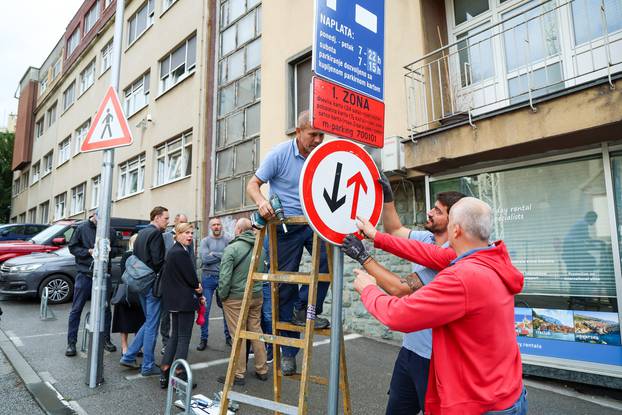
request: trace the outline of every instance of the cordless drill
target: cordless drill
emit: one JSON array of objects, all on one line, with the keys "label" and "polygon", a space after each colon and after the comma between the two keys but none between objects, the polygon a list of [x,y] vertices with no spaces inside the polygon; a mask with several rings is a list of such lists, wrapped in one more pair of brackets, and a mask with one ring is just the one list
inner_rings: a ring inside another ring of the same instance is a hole
[{"label": "cordless drill", "polygon": [[[270,197],[269,202],[277,218],[281,223],[284,232],[287,233],[287,227],[285,223],[284,209],[280,200],[277,194],[274,194]],[[251,222],[253,227],[257,229],[263,229],[266,223],[265,219],[260,215],[259,211],[255,211],[251,216]]]}]

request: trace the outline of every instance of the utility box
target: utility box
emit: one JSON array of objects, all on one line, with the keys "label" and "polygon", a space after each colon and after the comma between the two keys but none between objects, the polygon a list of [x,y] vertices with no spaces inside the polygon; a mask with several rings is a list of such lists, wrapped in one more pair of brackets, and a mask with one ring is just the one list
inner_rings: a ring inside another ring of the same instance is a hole
[{"label": "utility box", "polygon": [[385,137],[384,147],[381,149],[382,170],[386,172],[397,171],[403,170],[405,165],[404,158],[404,147],[401,141],[404,138],[398,136]]}]

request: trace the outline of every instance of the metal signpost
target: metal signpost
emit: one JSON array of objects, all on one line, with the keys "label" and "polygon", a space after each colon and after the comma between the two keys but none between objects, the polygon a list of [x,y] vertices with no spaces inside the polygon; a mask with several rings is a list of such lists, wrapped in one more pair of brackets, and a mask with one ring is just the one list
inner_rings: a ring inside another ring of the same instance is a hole
[{"label": "metal signpost", "polygon": [[383,195],[381,186],[378,181],[380,174],[371,156],[360,145],[344,140],[334,140],[320,145],[308,156],[303,167],[299,184],[299,192],[304,213],[311,227],[325,240],[333,244],[333,261],[331,345],[329,383],[328,414],[337,414],[339,398],[339,363],[342,328],[343,257],[340,247],[346,235],[357,232],[356,220],[357,216],[368,218],[373,225],[377,224],[380,218],[383,204]]},{"label": "metal signpost", "polygon": [[106,284],[110,245],[109,235],[114,153],[113,148],[122,145],[129,145],[132,141],[127,122],[120,109],[116,92],[119,87],[119,82],[122,38],[124,14],[124,1],[116,1],[116,8],[113,47],[113,58],[112,62],[110,84],[114,94],[108,93],[91,125],[80,151],[89,151],[104,150],[101,175],[102,179],[95,244],[93,253],[94,261],[94,269],[92,289],[90,314],[91,318],[87,374],[87,383],[90,388],[94,388],[103,382],[103,344],[104,316],[107,298]]}]

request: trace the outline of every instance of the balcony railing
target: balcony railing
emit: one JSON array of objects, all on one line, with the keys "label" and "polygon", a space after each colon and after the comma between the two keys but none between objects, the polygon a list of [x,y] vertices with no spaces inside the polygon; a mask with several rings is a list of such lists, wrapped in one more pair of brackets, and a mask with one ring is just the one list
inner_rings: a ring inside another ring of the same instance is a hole
[{"label": "balcony railing", "polygon": [[409,129],[415,134],[446,125],[468,120],[475,127],[474,120],[480,115],[526,102],[535,110],[535,100],[601,78],[613,87],[613,80],[622,70],[622,2],[618,0],[551,0],[542,2],[532,1],[500,15],[496,23],[484,25],[457,36],[455,42],[426,55],[405,67],[407,71],[405,78],[407,92]]}]

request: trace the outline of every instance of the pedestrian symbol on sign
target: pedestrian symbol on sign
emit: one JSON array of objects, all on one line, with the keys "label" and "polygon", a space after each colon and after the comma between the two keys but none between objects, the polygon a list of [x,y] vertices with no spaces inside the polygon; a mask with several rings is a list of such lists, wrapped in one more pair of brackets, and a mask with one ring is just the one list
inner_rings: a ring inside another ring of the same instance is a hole
[{"label": "pedestrian symbol on sign", "polygon": [[114,115],[110,114],[110,110],[108,107],[106,110],[106,115],[102,121],[104,123],[105,123],[104,129],[102,132],[100,139],[104,139],[104,134],[107,130],[108,132],[108,137],[112,137],[112,131],[110,125],[113,120],[114,120]]},{"label": "pedestrian symbol on sign", "polygon": [[107,92],[94,118],[84,141],[81,147],[82,152],[108,149],[132,144],[132,136],[129,127],[122,111],[120,102],[114,88],[110,87]]}]

